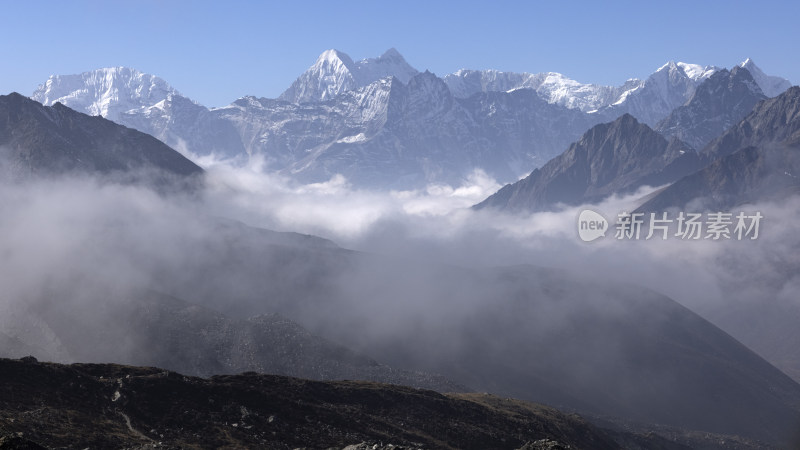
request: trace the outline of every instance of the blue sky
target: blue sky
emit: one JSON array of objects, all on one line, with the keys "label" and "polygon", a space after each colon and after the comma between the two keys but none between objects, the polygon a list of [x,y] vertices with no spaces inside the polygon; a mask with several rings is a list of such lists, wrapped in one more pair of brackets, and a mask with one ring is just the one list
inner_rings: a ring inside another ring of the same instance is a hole
[{"label": "blue sky", "polygon": [[94,1],[52,1],[0,2],[4,23],[0,30],[0,94],[15,91],[28,95],[51,74],[77,73],[101,67],[124,65],[161,76],[184,94],[208,106],[223,106],[243,95],[276,97],[327,48],[341,49],[355,59],[376,56],[395,46],[414,67],[441,75],[463,68],[537,72],[555,70],[579,81],[617,85],[632,77],[643,78],[669,60],[730,67],[750,56],[766,73],[784,76],[794,83],[800,82],[800,26],[800,1],[723,2],[707,1],[631,2],[485,2],[403,1],[193,2],[163,1],[110,2]]}]

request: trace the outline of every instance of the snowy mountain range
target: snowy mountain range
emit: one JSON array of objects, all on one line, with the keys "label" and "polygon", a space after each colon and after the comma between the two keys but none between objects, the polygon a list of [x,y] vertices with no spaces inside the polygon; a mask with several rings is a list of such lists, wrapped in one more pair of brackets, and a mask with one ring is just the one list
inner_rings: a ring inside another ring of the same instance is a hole
[{"label": "snowy mountain range", "polygon": [[[701,169],[711,162],[717,156],[696,152],[747,116],[759,102],[767,98],[747,69],[737,66],[730,71],[723,69],[715,72],[697,87],[694,94],[686,104],[677,108],[653,130],[627,113],[613,122],[594,126],[564,152],[516,183],[509,184],[476,206],[476,208],[496,208],[516,211],[533,210],[552,210],[561,204],[574,205],[597,202],[613,194],[629,193],[643,185],[658,186],[674,182]],[[683,194],[692,195],[695,191],[689,190]]]},{"label": "snowy mountain range", "polygon": [[718,69],[712,66],[702,66],[691,64],[670,62],[660,68],[646,80],[630,79],[620,86],[616,87],[581,83],[554,72],[549,72],[536,74],[503,72],[492,70],[475,71],[463,69],[445,76],[444,80],[455,96],[465,98],[479,92],[508,91],[519,89],[532,89],[548,103],[561,105],[571,109],[578,109],[587,113],[597,113],[606,109],[631,113],[646,122],[657,121],[659,115],[667,113],[687,100],[693,92],[694,88]]},{"label": "snowy mountain range", "polygon": [[270,164],[304,182],[325,181],[339,172],[357,186],[388,188],[415,188],[434,182],[459,183],[478,166],[496,178],[511,180],[553,154],[554,149],[563,148],[574,138],[571,132],[563,130],[565,124],[571,129],[585,129],[593,123],[594,118],[578,111],[547,103],[530,90],[483,93],[467,99],[455,98],[441,79],[429,72],[414,75],[406,85],[396,78],[386,78],[362,88],[346,92],[327,102],[294,104],[270,99],[247,97],[214,111],[221,118],[235,124],[251,154],[266,155]]},{"label": "snowy mountain range", "polygon": [[[282,172],[304,182],[324,181],[340,173],[356,186],[372,188],[417,188],[429,183],[459,184],[477,167],[504,183],[514,181],[557,155],[594,125],[611,121],[626,113],[652,127],[690,99],[699,85],[719,70],[715,67],[668,62],[645,80],[632,79],[617,87],[583,84],[554,72],[538,74],[464,70],[440,78],[428,72],[419,73],[396,50],[392,48],[379,57],[355,61],[339,50],[326,50],[277,100],[245,96],[222,108],[209,109],[185,97],[160,78],[123,67],[101,69],[76,75],[53,76],[35,91],[32,98],[48,106],[58,102],[87,114],[99,115],[154,136],[188,156],[208,155],[245,161],[253,155],[265,158],[269,170]],[[749,59],[743,63],[767,96],[789,86],[788,80],[767,76]]]}]

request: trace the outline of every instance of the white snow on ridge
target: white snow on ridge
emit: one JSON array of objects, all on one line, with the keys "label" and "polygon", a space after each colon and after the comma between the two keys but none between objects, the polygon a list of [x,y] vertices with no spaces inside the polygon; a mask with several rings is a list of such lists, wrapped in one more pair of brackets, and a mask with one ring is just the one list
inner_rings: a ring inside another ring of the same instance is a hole
[{"label": "white snow on ridge", "polygon": [[719,70],[719,68],[712,66],[703,66],[696,64],[692,64],[688,63],[678,62],[676,65],[681,68],[688,77],[694,81],[699,81],[704,80],[711,76],[715,72]]},{"label": "white snow on ridge", "polygon": [[126,67],[110,67],[72,75],[53,75],[32,94],[32,99],[49,106],[59,102],[75,110],[92,115],[100,115],[111,120],[118,120],[122,113],[133,110],[143,110],[163,101],[170,95],[179,93],[161,78]]},{"label": "white snow on ridge", "polygon": [[619,105],[623,103],[627,100],[628,96],[635,92],[641,88],[643,84],[640,83],[640,84],[630,89],[624,91],[618,98],[615,102],[611,104],[612,106]]},{"label": "white snow on ridge", "polygon": [[713,66],[703,66],[696,64],[687,63],[681,62],[669,61],[656,70],[655,74],[664,70],[672,71],[681,70],[687,77],[693,81],[701,81],[709,77],[720,68]]},{"label": "white snow on ridge", "polygon": [[505,72],[493,70],[475,70],[461,69],[454,73],[445,76],[444,81],[455,97],[465,98],[479,92],[502,91],[508,92],[526,88],[535,90],[539,96],[549,103],[562,105],[572,109],[579,109],[585,112],[598,109],[608,104],[610,100],[617,96],[618,88],[599,85],[581,83],[556,72],[546,72],[537,74],[525,73]]},{"label": "white snow on ridge", "polygon": [[320,55],[315,63],[293,82],[293,84],[278,98],[295,103],[324,101],[334,97],[344,92],[360,88],[387,77],[394,77],[404,83],[408,82],[418,71],[407,63],[396,49],[391,48],[378,58],[369,58],[354,62],[346,53],[333,49],[327,50]]},{"label": "white snow on ridge", "polygon": [[[455,96],[465,98],[479,92],[498,91],[510,92],[517,89],[528,88],[533,89],[548,103],[561,105],[571,109],[578,109],[587,113],[595,112],[611,106],[621,106],[633,95],[638,95],[646,85],[650,84],[650,91],[660,92],[659,96],[667,96],[668,84],[680,83],[681,78],[688,87],[681,95],[690,95],[694,87],[720,69],[713,66],[708,66],[670,61],[659,68],[646,80],[630,79],[620,86],[610,86],[581,83],[556,72],[547,72],[535,74],[525,73],[502,72],[494,70],[475,70],[461,69],[443,78]],[[659,74],[664,74],[670,81],[663,80]]]}]

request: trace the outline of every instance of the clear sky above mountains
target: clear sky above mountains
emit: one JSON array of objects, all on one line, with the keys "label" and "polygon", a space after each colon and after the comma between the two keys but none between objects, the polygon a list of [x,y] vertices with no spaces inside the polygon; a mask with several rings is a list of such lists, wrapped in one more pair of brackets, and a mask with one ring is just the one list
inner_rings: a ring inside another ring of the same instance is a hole
[{"label": "clear sky above mountains", "polygon": [[644,78],[668,60],[730,67],[750,56],[766,73],[785,77],[795,84],[800,82],[800,60],[796,55],[800,32],[795,19],[800,16],[800,1],[726,2],[671,1],[667,2],[458,2],[407,1],[385,2],[197,2],[167,1],[109,2],[83,0],[68,2],[45,1],[3,2],[0,7],[6,20],[0,29],[1,93],[16,91],[28,95],[50,75],[76,73],[109,66],[129,66],[164,78],[184,94],[208,106],[223,106],[243,95],[276,97],[325,50],[333,47],[348,53],[354,60],[378,56],[393,46],[418,70],[428,69],[441,76],[461,68],[535,72],[556,71],[582,82],[617,85],[632,77]]}]

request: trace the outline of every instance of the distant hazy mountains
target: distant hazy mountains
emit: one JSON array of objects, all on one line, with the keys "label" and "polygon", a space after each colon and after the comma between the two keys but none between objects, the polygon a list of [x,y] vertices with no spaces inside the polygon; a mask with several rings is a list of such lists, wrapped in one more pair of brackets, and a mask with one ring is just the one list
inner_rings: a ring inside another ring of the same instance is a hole
[{"label": "distant hazy mountains", "polygon": [[516,211],[531,211],[551,209],[560,204],[571,205],[597,202],[615,193],[628,193],[644,185],[658,186],[674,180],[701,168],[701,160],[693,149],[678,139],[668,140],[627,113],[614,122],[598,125],[589,130],[563,153],[518,182],[504,186],[501,190],[477,205],[476,209],[497,208]]},{"label": "distant hazy mountains", "polygon": [[[658,186],[674,182],[704,167],[728,152],[713,141],[748,115],[758,103],[760,109],[771,102],[759,104],[766,96],[747,69],[738,66],[729,71],[723,69],[714,73],[699,85],[690,99],[658,123],[654,130],[627,115],[613,122],[593,127],[564,152],[524,179],[505,187],[475,207],[482,208],[488,207],[513,210],[547,210],[555,208],[560,204],[573,205],[597,202],[613,194],[629,193],[642,185]],[[685,195],[701,195],[698,191]],[[726,148],[736,144],[727,144]]]},{"label": "distant hazy mountains", "polygon": [[101,117],[91,117],[60,104],[49,107],[17,94],[0,96],[0,171],[7,177],[18,179],[75,172],[85,172],[111,174],[149,173],[161,180],[166,176],[184,177],[202,173],[202,169],[189,160],[160,141],[147,134],[117,124]]},{"label": "distant hazy mountains", "polygon": [[642,211],[661,211],[671,208],[680,208],[693,201],[698,202],[699,207],[715,210],[724,210],[744,203],[785,198],[793,194],[800,193],[800,88],[793,87],[777,97],[759,103],[747,117],[712,142],[702,150],[702,155],[714,161],[703,169],[679,180],[665,189],[641,207]]},{"label": "distant hazy mountains", "polygon": [[[692,97],[697,87],[719,70],[714,67],[669,62],[645,80],[632,79],[618,87],[582,84],[556,73],[536,74],[462,70],[442,78],[415,70],[394,48],[380,56],[355,62],[343,52],[329,49],[276,100],[246,96],[225,107],[209,109],[186,98],[161,79],[126,68],[101,69],[77,75],[53,76],[36,90],[31,98],[50,106],[57,101],[91,115],[97,114],[153,135],[187,155],[209,155],[244,160],[253,156],[264,157],[270,168],[304,181],[321,181],[342,173],[356,186],[375,188],[410,188],[433,182],[460,183],[477,167],[501,181],[512,182],[560,153],[593,125],[612,121],[626,113],[653,127]],[[768,96],[788,86],[788,81],[765,75],[749,60],[743,63]]]}]

